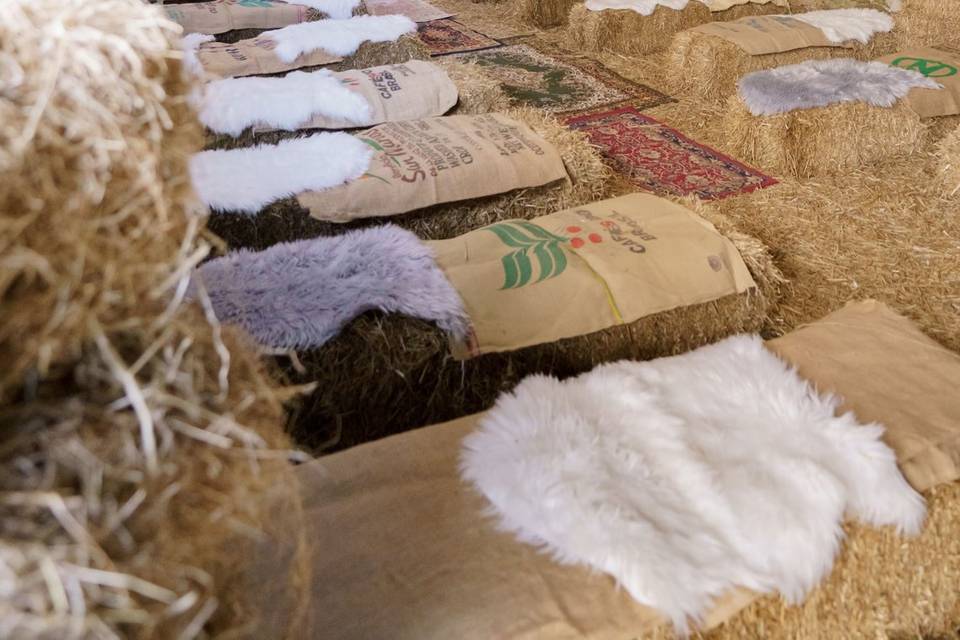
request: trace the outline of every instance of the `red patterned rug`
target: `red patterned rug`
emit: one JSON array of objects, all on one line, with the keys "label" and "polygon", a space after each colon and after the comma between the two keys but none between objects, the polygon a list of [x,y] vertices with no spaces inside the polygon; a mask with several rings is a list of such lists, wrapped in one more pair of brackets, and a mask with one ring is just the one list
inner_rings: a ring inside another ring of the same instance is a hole
[{"label": "red patterned rug", "polygon": [[570,127],[587,133],[592,143],[600,148],[601,152],[614,169],[626,176],[634,185],[659,195],[695,195],[702,199],[718,199],[767,187],[777,183],[774,179],[690,138],[631,107],[623,107],[574,116],[564,120]]}]

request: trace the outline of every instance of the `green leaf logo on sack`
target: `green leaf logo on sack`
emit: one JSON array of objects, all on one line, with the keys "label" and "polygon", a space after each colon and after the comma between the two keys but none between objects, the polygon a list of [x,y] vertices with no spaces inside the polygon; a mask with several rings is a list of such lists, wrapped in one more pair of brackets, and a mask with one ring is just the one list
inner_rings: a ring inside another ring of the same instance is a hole
[{"label": "green leaf logo on sack", "polygon": [[[563,273],[567,266],[567,258],[562,247],[568,243],[575,249],[583,246],[587,243],[580,237],[570,238],[552,233],[535,224],[524,221],[512,221],[493,225],[487,229],[492,232],[506,245],[516,249],[501,258],[504,274],[504,282],[500,290],[519,288],[531,283],[535,271],[531,255],[536,262],[539,275],[535,283],[555,277]],[[594,243],[601,243],[602,239],[600,235],[592,232],[587,238]],[[580,233],[581,227],[572,226],[565,228],[568,233]]]},{"label": "green leaf logo on sack", "polygon": [[916,71],[927,77],[934,78],[950,77],[955,75],[959,72],[957,68],[941,61],[928,59],[909,57],[899,57],[891,62],[891,66]]}]

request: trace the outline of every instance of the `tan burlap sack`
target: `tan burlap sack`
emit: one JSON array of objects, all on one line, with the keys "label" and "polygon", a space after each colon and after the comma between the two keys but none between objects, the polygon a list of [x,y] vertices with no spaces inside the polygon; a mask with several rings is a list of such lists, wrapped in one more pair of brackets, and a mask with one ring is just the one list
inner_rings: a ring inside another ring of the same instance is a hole
[{"label": "tan burlap sack", "polygon": [[329,190],[305,192],[297,196],[298,203],[317,219],[335,222],[347,222],[361,218],[396,215],[440,203],[471,199],[568,179],[563,161],[557,149],[526,125],[501,114],[471,115],[386,123],[357,135],[376,150],[367,173],[359,179]]},{"label": "tan burlap sack", "polygon": [[218,34],[233,30],[246,29],[275,29],[313,19],[320,14],[306,6],[268,0],[261,0],[255,5],[243,4],[233,0],[214,0],[216,1],[166,5],[164,9],[168,17],[182,26],[185,34],[193,33]]},{"label": "tan burlap sack", "polygon": [[908,105],[922,118],[940,117],[960,114],[960,49],[954,49],[943,46],[913,48],[879,58],[878,61],[887,63],[897,67],[914,70],[942,84],[942,89],[926,89],[914,88],[907,95],[905,99]]}]

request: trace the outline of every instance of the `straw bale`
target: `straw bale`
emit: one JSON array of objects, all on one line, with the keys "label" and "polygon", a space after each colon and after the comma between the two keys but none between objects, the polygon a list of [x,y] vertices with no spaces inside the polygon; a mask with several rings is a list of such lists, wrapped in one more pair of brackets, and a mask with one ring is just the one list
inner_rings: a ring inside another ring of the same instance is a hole
[{"label": "straw bale", "polygon": [[299,353],[299,373],[291,369],[289,374],[304,382],[317,381],[317,388],[294,410],[290,427],[298,444],[318,452],[338,449],[425,425],[440,422],[489,408],[498,394],[513,387],[521,378],[537,372],[565,377],[581,373],[601,363],[625,358],[644,359],[680,353],[741,331],[763,331],[783,280],[764,245],[736,230],[728,221],[694,204],[736,245],[759,286],[755,292],[659,313],[629,324],[582,336],[504,353],[488,354],[462,362],[452,360],[445,335],[430,323],[395,315],[365,314],[348,325],[338,337],[320,348]]},{"label": "straw bale", "polygon": [[938,143],[937,153],[939,173],[946,196],[951,198],[960,195],[960,128],[957,128]]},{"label": "straw bale", "polygon": [[785,8],[772,4],[743,4],[718,12],[711,12],[703,3],[692,1],[681,11],[658,5],[651,15],[645,16],[631,10],[614,10],[590,11],[583,3],[575,4],[569,11],[567,35],[575,50],[590,52],[606,51],[628,56],[642,56],[668,48],[674,35],[689,28],[709,22],[735,20],[746,16],[782,13]]},{"label": "straw bale", "polygon": [[896,14],[896,19],[901,26],[902,38],[901,47],[941,45],[960,47],[960,14],[955,3],[941,0],[904,0],[902,10]]},{"label": "straw bale", "polygon": [[458,103],[450,113],[461,115],[475,115],[502,111],[509,108],[511,104],[509,97],[503,92],[500,82],[485,71],[480,65],[475,62],[454,58],[437,58],[432,61],[441,67],[455,84],[458,91]]},{"label": "straw bale", "polygon": [[721,101],[735,93],[737,80],[748,73],[802,62],[808,60],[840,57],[870,60],[897,51],[899,35],[895,32],[877,34],[867,46],[856,42],[852,48],[836,47],[810,47],[788,52],[759,55],[750,55],[735,44],[716,36],[709,35],[693,30],[685,30],[675,35],[666,57],[672,90],[702,101]]},{"label": "straw bale", "polygon": [[[209,226],[233,248],[263,249],[279,242],[326,235],[335,235],[345,231],[389,222],[408,229],[424,239],[443,239],[453,237],[482,226],[506,219],[535,217],[608,197],[613,186],[612,173],[584,133],[568,129],[552,116],[540,110],[527,107],[509,109],[502,112],[525,123],[557,148],[565,164],[570,180],[466,201],[440,204],[409,213],[383,218],[368,218],[346,223],[324,222],[311,218],[306,210],[300,207],[295,198],[289,198],[276,202],[253,216],[228,212],[213,213]],[[274,133],[267,140],[276,140],[291,135]]]},{"label": "straw bale", "polygon": [[[254,38],[272,29],[247,28],[249,29],[237,29],[228,31],[215,35],[216,41],[227,43],[234,43],[242,40]],[[326,19],[330,19],[328,15],[313,8],[308,8],[306,12],[306,22]],[[368,11],[364,3],[361,2],[353,9],[352,16],[368,15]]]},{"label": "straw bale", "polygon": [[876,107],[863,103],[843,103],[821,108],[796,110],[770,116],[753,116],[738,95],[729,98],[723,124],[727,137],[727,147],[741,159],[775,173],[801,177],[850,171],[898,155],[908,155],[918,150],[925,141],[926,129],[915,112],[902,101],[890,108]]},{"label": "straw bale", "polygon": [[572,7],[580,0],[520,0],[515,7],[515,11],[519,19],[542,28],[554,27],[567,24]]},{"label": "straw bale", "polygon": [[743,638],[762,637],[768,640],[819,640],[827,638],[887,638],[894,640],[913,638],[955,638],[960,616],[960,483],[950,483],[926,492],[928,519],[920,536],[906,539],[889,527],[880,529],[851,523],[844,525],[848,535],[829,578],[799,606],[790,606],[781,599],[770,596],[760,599],[722,626],[703,635],[704,640],[739,640]]},{"label": "straw bale", "polygon": [[353,55],[344,57],[342,62],[332,64],[327,67],[336,71],[366,68],[383,65],[404,63],[410,60],[430,60],[431,57],[428,50],[421,40],[414,34],[402,35],[397,41],[377,43],[365,41]]},{"label": "straw bale", "polygon": [[[254,496],[266,487],[293,482],[286,459],[290,443],[282,428],[282,392],[270,382],[246,337],[219,326],[203,294],[195,304],[183,301],[190,272],[209,250],[201,220],[187,205],[186,162],[201,134],[186,100],[190,89],[180,72],[179,29],[154,7],[136,0],[7,0],[0,9],[0,189],[0,362],[0,558],[0,636],[21,638],[112,637],[201,637],[228,631],[256,619],[264,603],[230,588],[238,560],[223,550],[239,549],[268,524]],[[307,578],[298,568],[286,590],[297,625],[299,587]]]}]

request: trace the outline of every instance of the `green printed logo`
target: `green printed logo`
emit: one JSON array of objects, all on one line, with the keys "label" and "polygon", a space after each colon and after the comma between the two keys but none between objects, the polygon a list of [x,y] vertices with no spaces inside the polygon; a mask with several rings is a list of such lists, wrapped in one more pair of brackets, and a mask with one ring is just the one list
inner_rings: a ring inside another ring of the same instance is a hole
[{"label": "green printed logo", "polygon": [[899,57],[891,62],[891,66],[916,71],[927,77],[935,78],[955,76],[958,72],[957,68],[941,61],[909,57]]},{"label": "green printed logo", "polygon": [[[501,258],[504,274],[504,280],[501,290],[519,288],[531,283],[534,273],[534,261],[539,276],[533,283],[537,283],[558,276],[564,272],[568,263],[563,246],[569,243],[573,248],[580,248],[586,243],[579,237],[570,238],[552,233],[535,224],[524,221],[512,221],[492,225],[486,229],[497,235],[503,243],[514,250]],[[603,240],[599,234],[591,233],[588,237],[591,242],[599,244]],[[578,233],[582,230],[578,227],[572,226],[565,229],[569,232]]]}]

